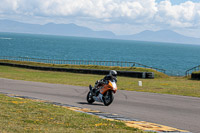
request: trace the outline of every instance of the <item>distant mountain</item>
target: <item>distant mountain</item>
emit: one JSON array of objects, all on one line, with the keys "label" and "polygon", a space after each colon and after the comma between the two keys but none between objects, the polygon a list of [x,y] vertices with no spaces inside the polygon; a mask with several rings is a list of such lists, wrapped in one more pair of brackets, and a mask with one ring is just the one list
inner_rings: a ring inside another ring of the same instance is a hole
[{"label": "distant mountain", "polygon": [[147,30],[142,32],[141,32],[137,34],[122,36],[120,36],[121,39],[136,40],[143,41],[160,42],[166,42],[175,43],[192,44],[200,44],[200,38],[189,37],[182,35],[170,30],[151,31]]},{"label": "distant mountain", "polygon": [[8,20],[0,20],[0,32],[9,32],[24,33],[43,34],[59,35],[70,36],[75,36],[88,37],[107,38],[115,38],[115,34],[109,31],[94,31],[88,28],[79,26],[75,24],[71,23],[72,24],[59,24],[49,23],[44,25],[34,24],[30,24],[24,23]]},{"label": "distant mountain", "polygon": [[139,33],[138,34],[128,35],[116,36],[113,32],[109,31],[95,31],[90,29],[86,27],[80,26],[77,25],[72,23],[68,24],[61,24],[49,23],[44,25],[34,24],[23,23],[9,20],[0,20],[0,32],[9,32],[22,33],[43,34],[57,35],[72,36],[86,37],[105,38],[117,39],[132,40],[144,41],[159,42],[182,43],[185,44],[200,44],[200,38],[198,38],[188,37],[169,30],[151,31],[147,30]]}]

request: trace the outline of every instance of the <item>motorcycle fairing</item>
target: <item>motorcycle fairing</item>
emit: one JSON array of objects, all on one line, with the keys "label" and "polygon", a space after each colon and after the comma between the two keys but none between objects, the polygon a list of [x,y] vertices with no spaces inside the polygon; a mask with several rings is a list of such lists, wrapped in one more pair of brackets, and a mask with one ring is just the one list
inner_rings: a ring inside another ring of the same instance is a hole
[{"label": "motorcycle fairing", "polygon": [[117,90],[117,87],[116,82],[111,82],[110,80],[108,84],[103,86],[103,87],[100,91],[101,94],[103,94],[109,90],[112,90],[115,94]]}]

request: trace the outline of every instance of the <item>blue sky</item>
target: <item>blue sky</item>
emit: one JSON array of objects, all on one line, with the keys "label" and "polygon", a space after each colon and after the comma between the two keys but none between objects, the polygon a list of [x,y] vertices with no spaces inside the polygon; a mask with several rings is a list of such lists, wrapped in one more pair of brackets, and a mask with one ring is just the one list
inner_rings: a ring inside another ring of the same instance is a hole
[{"label": "blue sky", "polygon": [[[180,5],[178,4],[183,3],[189,0],[171,0],[171,3],[174,5]],[[200,2],[200,0],[191,0],[189,1],[196,2]],[[160,2],[165,0],[156,0],[156,2]]]},{"label": "blue sky", "polygon": [[128,35],[138,33],[145,30],[171,30],[175,31],[184,35],[200,38],[200,0],[134,0],[1,0],[0,9],[0,19],[6,19],[29,23],[36,24],[44,24],[52,22],[55,23],[74,23],[78,25],[83,26],[90,28],[94,30],[108,30],[113,32],[118,35]]}]

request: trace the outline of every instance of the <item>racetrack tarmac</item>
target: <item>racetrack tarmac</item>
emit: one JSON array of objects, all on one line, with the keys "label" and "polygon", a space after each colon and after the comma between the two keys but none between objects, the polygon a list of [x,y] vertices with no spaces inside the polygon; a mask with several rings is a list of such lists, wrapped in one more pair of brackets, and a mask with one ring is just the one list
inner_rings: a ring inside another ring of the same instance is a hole
[{"label": "racetrack tarmac", "polygon": [[88,104],[87,105],[86,96],[89,90],[88,87],[73,86],[69,85],[53,84],[36,82],[17,80],[15,80],[0,78],[0,92],[24,96],[32,97],[44,100],[47,100],[51,102],[56,102],[64,104],[68,104],[100,111],[105,112],[117,114],[134,119],[160,124],[180,129],[189,131],[195,133],[200,133],[200,98],[181,96],[162,94],[149,93],[141,92],[130,91],[118,90],[115,96],[113,103],[109,106],[105,106],[101,103],[96,102],[92,105]]}]

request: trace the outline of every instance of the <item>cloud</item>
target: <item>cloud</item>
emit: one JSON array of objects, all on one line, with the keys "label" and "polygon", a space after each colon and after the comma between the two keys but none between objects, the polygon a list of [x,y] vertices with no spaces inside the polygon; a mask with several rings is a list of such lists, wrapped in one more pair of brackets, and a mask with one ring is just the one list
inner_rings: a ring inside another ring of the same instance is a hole
[{"label": "cloud", "polygon": [[16,10],[18,6],[18,1],[17,0],[11,1],[13,0],[3,0],[2,2],[1,0],[0,9],[0,13],[9,13],[15,11],[16,11]]},{"label": "cloud", "polygon": [[169,0],[162,1],[158,3],[154,0],[1,0],[0,11],[0,16],[5,16],[9,17],[9,15],[16,16],[26,16],[30,18],[30,16],[39,17],[45,17],[53,19],[62,18],[68,18],[76,20],[85,21],[95,21],[99,23],[103,23],[124,24],[126,23],[132,25],[153,25],[173,27],[200,27],[200,2],[196,3],[189,1],[182,3],[178,5],[172,5]]},{"label": "cloud", "polygon": [[61,16],[65,17],[70,16],[75,16],[77,15],[81,17],[93,17],[97,19],[108,19],[125,17],[131,19],[135,19],[142,16],[151,17],[155,12],[156,11],[155,4],[154,0],[126,0],[122,1],[116,0],[66,0],[14,0],[3,0],[1,3],[0,9],[1,13],[6,13],[9,11],[13,13],[20,14],[31,14],[35,15],[52,16]]},{"label": "cloud", "polygon": [[200,9],[200,3],[194,3],[190,1],[184,2],[186,3],[182,3],[179,5],[172,5],[171,2],[166,0],[167,1],[160,2],[160,4],[156,7],[158,7],[158,11],[156,15],[155,14],[156,22],[158,22],[168,24],[171,26],[176,27],[185,27],[200,26],[199,24],[200,18],[200,13],[199,15]]}]

